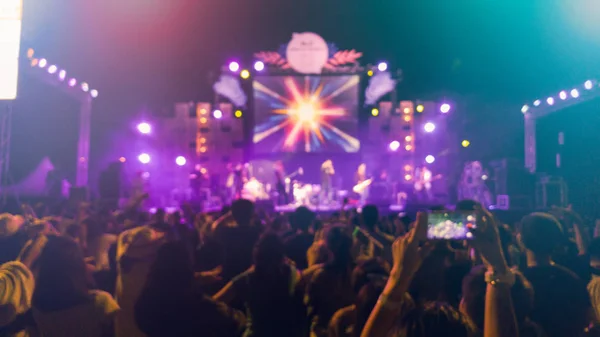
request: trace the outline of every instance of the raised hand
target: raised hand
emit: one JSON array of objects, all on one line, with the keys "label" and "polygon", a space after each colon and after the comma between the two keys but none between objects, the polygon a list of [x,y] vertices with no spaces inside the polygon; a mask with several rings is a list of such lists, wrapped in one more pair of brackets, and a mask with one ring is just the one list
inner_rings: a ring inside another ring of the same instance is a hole
[{"label": "raised hand", "polygon": [[427,241],[427,236],[428,218],[427,213],[419,212],[417,215],[417,219],[414,227],[405,235],[396,239],[392,246],[393,262],[392,272],[390,278],[398,281],[409,282],[420,267],[423,261],[432,250],[434,245]]},{"label": "raised hand", "polygon": [[481,207],[477,207],[477,227],[472,229],[474,236],[472,243],[474,247],[480,254],[484,263],[488,266],[499,272],[503,272],[509,269],[501,246],[498,229],[493,217],[491,213]]}]

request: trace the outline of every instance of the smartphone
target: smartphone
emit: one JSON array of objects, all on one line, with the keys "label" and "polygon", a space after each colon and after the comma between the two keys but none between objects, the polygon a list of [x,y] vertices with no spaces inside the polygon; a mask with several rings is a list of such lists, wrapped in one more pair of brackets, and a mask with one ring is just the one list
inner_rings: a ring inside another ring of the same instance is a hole
[{"label": "smartphone", "polygon": [[476,228],[476,216],[474,212],[447,212],[433,212],[429,214],[428,221],[428,229],[427,238],[434,240],[466,240],[474,238],[471,229]]}]

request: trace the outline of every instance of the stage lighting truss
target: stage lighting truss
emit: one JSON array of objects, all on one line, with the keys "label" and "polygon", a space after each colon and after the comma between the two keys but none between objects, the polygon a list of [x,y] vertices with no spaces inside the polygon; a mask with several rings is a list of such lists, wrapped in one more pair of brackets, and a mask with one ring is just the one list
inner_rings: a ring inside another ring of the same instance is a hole
[{"label": "stage lighting truss", "polygon": [[588,79],[582,83],[571,88],[559,91],[550,96],[538,98],[531,102],[523,105],[520,109],[525,118],[525,166],[531,173],[535,173],[537,165],[536,158],[536,121],[537,119],[571,106],[596,98],[600,96],[600,84],[598,80],[592,79]]},{"label": "stage lighting truss", "polygon": [[[45,58],[35,57],[35,53],[33,49],[29,48],[27,52],[27,56],[30,62],[31,68],[39,71],[33,71],[34,75],[45,82],[54,86],[60,87],[64,91],[71,96],[81,99],[97,98],[99,94],[98,90],[91,88],[87,82],[83,81],[78,81],[73,77],[69,77],[67,71],[50,62]],[[78,87],[74,84],[81,83]]]}]

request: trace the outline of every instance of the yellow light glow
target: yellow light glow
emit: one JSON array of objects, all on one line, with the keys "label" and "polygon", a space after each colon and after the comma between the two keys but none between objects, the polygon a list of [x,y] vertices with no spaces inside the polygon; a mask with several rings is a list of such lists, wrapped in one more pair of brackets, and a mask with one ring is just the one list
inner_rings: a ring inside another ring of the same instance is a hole
[{"label": "yellow light glow", "polygon": [[468,147],[470,146],[470,142],[467,140],[463,140],[462,143],[461,143],[464,148]]},{"label": "yellow light glow", "polygon": [[406,174],[404,177],[405,180],[410,181],[412,178],[413,177],[409,174]]},{"label": "yellow light glow", "polygon": [[412,141],[412,136],[409,135],[405,137],[405,141],[409,142]]},{"label": "yellow light glow", "polygon": [[125,157],[121,157],[120,156],[119,161],[122,163],[126,162],[126,158]]},{"label": "yellow light glow", "polygon": [[207,169],[205,168],[201,168],[200,171],[200,173],[205,174],[207,173]]},{"label": "yellow light glow", "polygon": [[373,117],[377,117],[379,114],[379,110],[376,108],[372,108],[371,113],[371,114]]},{"label": "yellow light glow", "polygon": [[413,146],[409,144],[405,146],[405,150],[407,151],[411,151],[413,147],[411,147]]},{"label": "yellow light glow", "polygon": [[200,141],[201,144],[205,144],[207,142],[206,138],[201,138]]},{"label": "yellow light glow", "polygon": [[203,147],[200,148],[200,152],[205,153],[207,150],[207,148],[203,146]]},{"label": "yellow light glow", "polygon": [[207,114],[207,109],[202,108],[201,111],[200,109],[201,114]]},{"label": "yellow light glow", "polygon": [[409,114],[410,113],[410,109],[409,107],[405,107],[403,110],[404,115],[405,114]]},{"label": "yellow light glow", "polygon": [[203,117],[201,118],[200,119],[200,123],[202,124],[206,124],[207,122],[207,118]]},{"label": "yellow light glow", "polygon": [[416,110],[418,113],[422,113],[424,110],[424,106],[421,104],[420,104],[416,106]]},{"label": "yellow light glow", "polygon": [[410,171],[412,170],[412,166],[407,164],[407,165],[404,166],[404,170],[406,171]]},{"label": "yellow light glow", "polygon": [[408,116],[404,116],[404,121],[406,122],[410,122],[411,120],[411,116],[407,115]]},{"label": "yellow light glow", "polygon": [[250,72],[247,70],[245,69],[240,72],[240,77],[243,79],[248,79],[250,76]]},{"label": "yellow light glow", "polygon": [[373,76],[374,73],[373,70],[369,70],[368,69],[367,74],[369,77]]},{"label": "yellow light glow", "polygon": [[241,118],[243,114],[242,111],[243,110],[238,110],[240,109],[236,110],[234,113],[234,116],[237,118]]}]

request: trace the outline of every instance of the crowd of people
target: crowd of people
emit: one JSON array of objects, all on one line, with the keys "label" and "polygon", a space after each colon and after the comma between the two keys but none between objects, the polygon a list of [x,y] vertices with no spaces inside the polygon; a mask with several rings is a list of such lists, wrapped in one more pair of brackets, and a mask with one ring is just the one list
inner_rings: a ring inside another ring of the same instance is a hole
[{"label": "crowd of people", "polygon": [[474,201],[462,200],[455,206],[458,211],[473,212],[477,217],[472,240],[427,240],[428,211],[418,212],[414,218],[380,215],[376,206],[366,205],[361,212],[343,210],[323,217],[302,206],[287,215],[257,209],[249,200],[239,199],[216,215],[196,211],[184,204],[178,212],[169,214],[159,209],[153,215],[141,209],[142,196],[118,212],[92,208],[88,205],[66,208],[24,207],[22,214],[3,214],[0,218],[0,336],[165,337],[175,336],[316,337],[464,337],[572,337],[600,335],[595,327],[600,315],[600,238],[595,238],[595,224],[588,225],[571,209],[553,209],[547,213],[531,213],[515,224],[503,224]]}]

